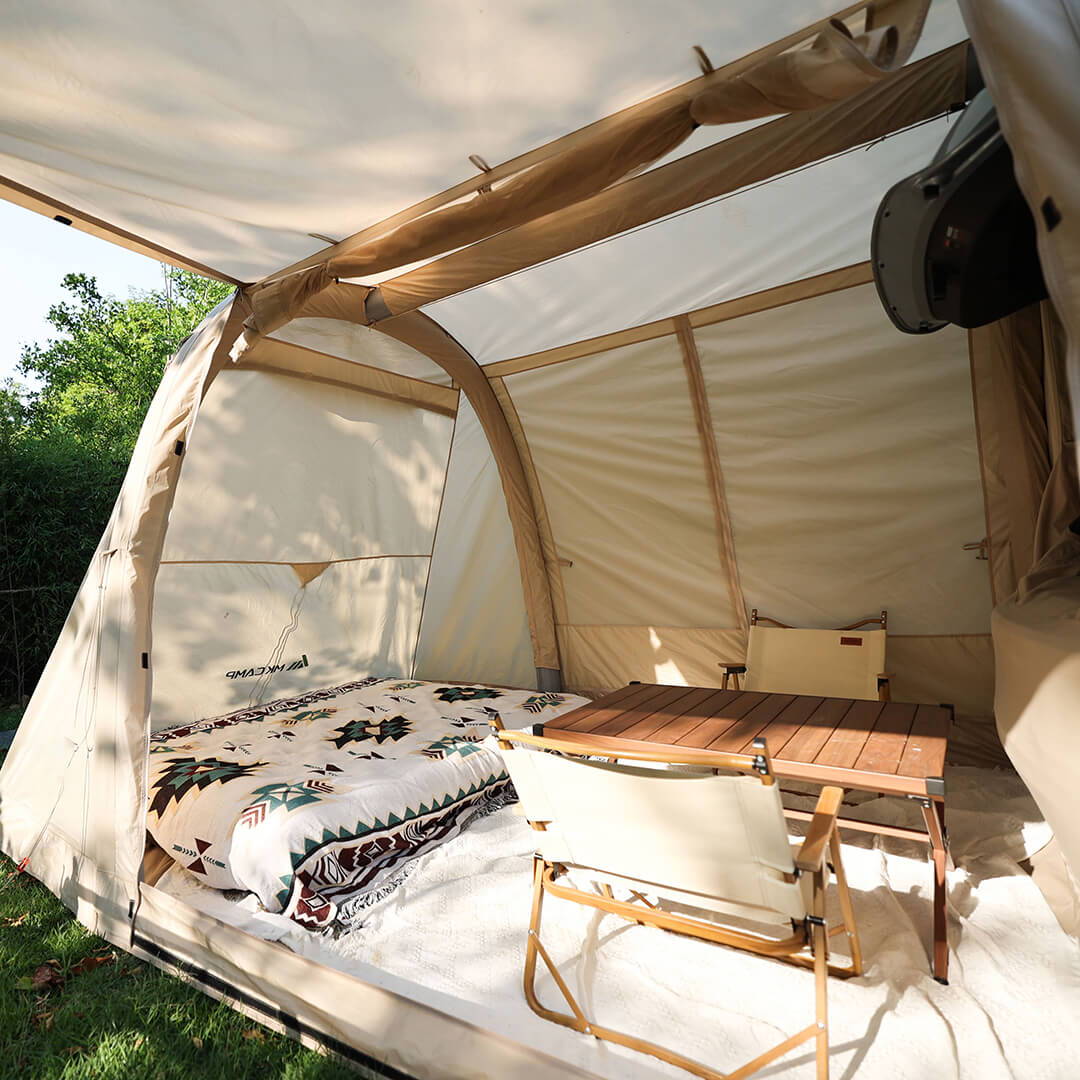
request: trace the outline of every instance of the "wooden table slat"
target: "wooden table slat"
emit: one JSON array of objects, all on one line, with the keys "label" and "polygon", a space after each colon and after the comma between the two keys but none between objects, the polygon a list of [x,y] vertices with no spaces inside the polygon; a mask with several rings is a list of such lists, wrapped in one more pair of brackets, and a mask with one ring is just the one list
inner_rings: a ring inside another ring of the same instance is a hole
[{"label": "wooden table slat", "polygon": [[900,763],[916,713],[916,706],[912,704],[887,703],[881,713],[859,756],[854,763],[854,769],[895,774]]},{"label": "wooden table slat", "polygon": [[745,715],[769,697],[766,693],[747,691],[734,691],[735,696],[724,704],[711,716],[698,725],[686,735],[678,740],[679,745],[698,748],[706,748],[718,737],[728,730]]},{"label": "wooden table slat", "polygon": [[545,728],[566,730],[589,729],[592,724],[602,722],[616,715],[626,708],[652,696],[658,696],[669,687],[655,684],[632,684],[598,700],[545,722]]},{"label": "wooden table slat", "polygon": [[825,698],[799,695],[760,733],[765,738],[768,751],[772,757],[780,756],[782,748],[798,733],[809,719],[823,704]]},{"label": "wooden table slat", "polygon": [[795,695],[772,694],[709,744],[709,749],[734,752],[748,752],[753,739],[795,700]]},{"label": "wooden table slat", "polygon": [[852,768],[876,723],[885,703],[879,701],[855,700],[821,750],[813,760],[816,765]]},{"label": "wooden table slat", "polygon": [[619,732],[621,738],[643,740],[653,738],[658,730],[683,719],[688,714],[695,716],[701,705],[720,692],[712,688],[693,688],[689,693],[673,703],[654,712]]},{"label": "wooden table slat", "polygon": [[656,696],[651,696],[600,723],[592,725],[589,730],[595,735],[617,737],[627,728],[646,718],[664,710],[673,707],[685,697],[691,694],[695,688],[684,686],[663,687],[664,692]]},{"label": "wooden table slat", "polygon": [[812,762],[831,736],[853,703],[851,699],[836,699],[826,698],[818,709],[813,712],[800,730],[794,734],[779,752],[773,752],[775,757]]},{"label": "wooden table slat", "polygon": [[706,699],[692,709],[655,730],[649,737],[650,741],[672,745],[691,745],[685,741],[700,725],[725,714],[735,701],[743,695],[743,691],[714,689]]},{"label": "wooden table slat", "polygon": [[[951,712],[947,707],[769,693],[635,684],[586,706],[543,724],[548,735],[581,745],[583,752],[606,753],[617,759],[620,751],[656,749],[656,744],[722,751],[746,752],[755,736],[764,735],[773,759],[776,776],[898,796],[927,795],[928,778],[942,776]],[[948,976],[948,944],[946,934],[946,850],[943,833],[944,795],[936,786],[926,815],[935,868],[933,899],[933,972],[941,982]],[[631,737],[611,737],[620,732]]]},{"label": "wooden table slat", "polygon": [[951,710],[943,706],[921,705],[919,704],[896,775],[914,777],[942,776],[949,728],[951,721]]}]

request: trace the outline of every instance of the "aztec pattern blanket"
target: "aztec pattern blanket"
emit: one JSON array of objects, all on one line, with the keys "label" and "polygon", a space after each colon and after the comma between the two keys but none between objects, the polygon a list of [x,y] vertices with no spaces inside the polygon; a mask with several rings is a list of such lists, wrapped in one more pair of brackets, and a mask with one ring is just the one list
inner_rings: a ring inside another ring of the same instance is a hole
[{"label": "aztec pattern blanket", "polygon": [[522,727],[587,703],[573,695],[382,678],[369,678],[157,732],[151,737],[148,828],[159,846],[211,888],[253,891],[268,911],[282,913],[315,930],[333,924],[345,903],[351,912],[381,889],[406,861],[454,836],[472,817],[515,797],[488,728],[488,712],[497,711],[506,727]]}]

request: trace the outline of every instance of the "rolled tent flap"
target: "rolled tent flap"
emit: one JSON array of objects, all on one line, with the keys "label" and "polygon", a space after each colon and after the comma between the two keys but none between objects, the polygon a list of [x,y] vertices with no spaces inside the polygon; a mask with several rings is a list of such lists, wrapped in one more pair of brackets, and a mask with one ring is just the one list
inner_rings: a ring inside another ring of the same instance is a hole
[{"label": "rolled tent flap", "polygon": [[229,354],[235,362],[250,350],[258,339],[273,332],[292,320],[308,301],[321,293],[334,282],[334,276],[325,265],[319,265],[302,272],[283,277],[257,289],[250,294],[252,311],[244,323],[244,332],[238,337]]},{"label": "rolled tent flap", "polygon": [[833,19],[808,47],[800,48],[764,61],[743,75],[702,92],[691,103],[691,117],[700,124],[729,123],[795,111],[801,111],[844,99],[862,90],[903,65],[908,56],[899,52],[901,36],[896,26],[883,26],[854,36],[841,20]]},{"label": "rolled tent flap", "polygon": [[510,178],[490,191],[481,189],[473,197],[418,218],[352,252],[332,258],[327,265],[333,276],[354,277],[376,273],[448,251],[580,201],[626,176],[629,172],[658,160],[684,142],[698,124],[691,117],[687,100],[670,100],[666,96],[633,111],[597,137]]},{"label": "rolled tent flap", "polygon": [[841,152],[939,114],[964,98],[968,46],[963,42],[905,67],[887,83],[879,82],[854,97],[804,113],[789,114],[640,174],[559,212],[529,221],[381,283],[374,294],[394,316],[558,256]]},{"label": "rolled tent flap", "polygon": [[329,260],[252,290],[253,312],[232,355],[237,360],[258,338],[287,323],[304,304],[338,278],[369,276],[460,248],[582,202],[677,149],[699,125],[738,122],[775,114],[808,110],[849,97],[903,66],[917,40],[930,0],[909,0],[905,3],[879,5],[885,9],[899,8],[905,24],[874,26],[874,6],[866,7],[867,31],[856,36],[837,18],[804,31],[805,37],[822,28],[811,44],[767,57],[748,70],[731,77],[722,69],[625,111],[564,151],[493,186],[481,185],[472,196],[428,213],[351,250],[340,251]]}]

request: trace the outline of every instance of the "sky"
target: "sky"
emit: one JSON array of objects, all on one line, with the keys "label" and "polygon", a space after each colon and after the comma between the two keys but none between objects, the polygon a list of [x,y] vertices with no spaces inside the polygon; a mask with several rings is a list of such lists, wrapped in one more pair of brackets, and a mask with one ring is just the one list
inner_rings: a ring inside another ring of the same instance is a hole
[{"label": "sky", "polygon": [[0,385],[10,377],[30,386],[33,382],[15,370],[24,344],[42,342],[56,334],[45,318],[51,305],[69,296],[60,284],[66,273],[81,272],[96,277],[101,292],[127,298],[132,290],[143,291],[162,287],[164,274],[160,263],[0,199]]}]

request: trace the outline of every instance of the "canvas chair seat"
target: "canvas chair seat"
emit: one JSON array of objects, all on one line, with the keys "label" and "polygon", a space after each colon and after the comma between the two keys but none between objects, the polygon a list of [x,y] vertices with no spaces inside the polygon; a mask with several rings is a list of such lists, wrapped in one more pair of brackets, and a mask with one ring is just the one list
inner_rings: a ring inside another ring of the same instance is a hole
[{"label": "canvas chair seat", "polygon": [[[722,687],[727,688],[730,679],[736,689],[830,697],[888,701],[890,697],[889,678],[886,668],[887,613],[837,629],[814,629],[794,628],[759,615],[757,609],[752,610],[745,663],[721,661]],[[863,629],[870,624],[878,624],[879,629]]]},{"label": "canvas chair seat", "polygon": [[[828,1077],[826,974],[860,974],[861,958],[835,824],[843,792],[826,787],[802,847],[792,852],[780,797],[763,740],[756,740],[752,755],[678,749],[627,750],[625,762],[599,759],[602,749],[504,729],[498,718],[491,719],[510,776],[516,786],[523,812],[537,835],[532,912],[526,948],[524,993],[533,1012],[556,1023],[654,1055],[709,1080],[748,1075],[810,1038],[816,1039],[818,1077]],[[540,940],[542,904],[548,894],[619,915],[633,921],[813,967],[815,974],[816,1021],[730,1074],[624,1032],[595,1025],[585,1015]],[[537,956],[543,959],[573,1014],[561,1013],[540,1004],[534,984]],[[825,923],[826,848],[835,871],[844,920],[832,930]],[[851,961],[843,966],[828,963],[829,938],[838,933],[847,934]],[[713,768],[725,772],[694,772],[639,766],[634,761]]]}]

